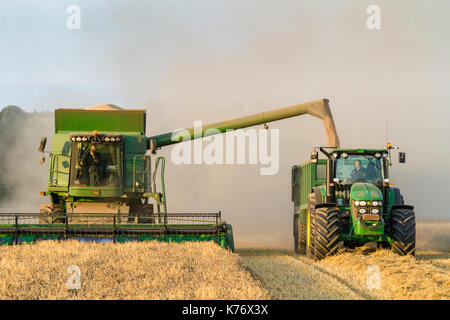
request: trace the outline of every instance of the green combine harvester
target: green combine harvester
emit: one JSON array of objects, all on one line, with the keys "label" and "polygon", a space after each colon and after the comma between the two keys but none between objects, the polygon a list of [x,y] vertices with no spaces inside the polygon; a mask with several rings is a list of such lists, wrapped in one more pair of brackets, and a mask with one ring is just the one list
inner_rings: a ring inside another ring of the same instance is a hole
[{"label": "green combine harvester", "polygon": [[[399,255],[415,255],[415,215],[412,206],[404,204],[404,199],[399,189],[390,184],[389,177],[389,169],[392,164],[391,157],[392,146],[389,142],[385,149],[347,149],[318,147],[312,152],[310,161],[292,168],[292,200],[294,204],[294,248],[297,253],[304,254],[314,259],[322,259],[335,253],[342,246],[352,248],[363,245],[369,242],[376,243],[378,247],[389,248]],[[405,153],[399,151],[399,163],[405,163]],[[319,151],[324,155],[326,159],[319,159]]]},{"label": "green combine harvester", "polygon": [[[155,240],[172,242],[191,241],[213,241],[225,248],[234,249],[232,226],[222,220],[221,213],[168,213],[164,180],[165,158],[155,155],[158,149],[172,144],[238,129],[305,114],[310,114],[323,120],[327,132],[335,136],[335,129],[327,99],[320,99],[315,101],[203,126],[199,133],[194,128],[184,129],[150,137],[146,137],[146,110],[125,110],[113,105],[104,105],[83,109],[55,109],[55,128],[49,158],[48,190],[40,193],[50,198],[50,202],[41,206],[40,213],[33,214],[17,213],[0,213],[0,244],[10,244],[29,243],[40,240],[53,240],[76,239],[83,241],[102,241],[121,242]],[[38,151],[44,152],[47,138],[42,138]],[[337,142],[330,136],[329,143]],[[157,180],[161,187],[157,189]]]}]

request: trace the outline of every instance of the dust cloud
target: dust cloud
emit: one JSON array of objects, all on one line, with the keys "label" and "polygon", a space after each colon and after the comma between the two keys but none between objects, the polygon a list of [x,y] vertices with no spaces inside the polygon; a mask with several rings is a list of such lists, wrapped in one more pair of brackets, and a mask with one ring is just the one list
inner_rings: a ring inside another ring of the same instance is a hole
[{"label": "dust cloud", "polygon": [[[53,114],[49,113],[25,113],[17,117],[11,118],[7,121],[1,121],[1,126],[0,131],[2,135],[0,142],[0,156],[1,162],[0,166],[2,171],[1,181],[2,193],[0,197],[0,212],[34,213],[38,213],[40,204],[50,201],[39,194],[46,189],[48,176],[48,162],[42,165],[38,162],[41,156],[37,151],[42,136],[51,137],[53,130]],[[46,150],[50,150],[50,146],[48,143]]]},{"label": "dust cloud", "polygon": [[[391,171],[391,182],[400,187],[407,203],[414,205],[418,219],[445,219],[449,217],[444,201],[450,174],[446,160],[450,155],[448,146],[450,110],[447,105],[450,98],[447,81],[450,71],[450,41],[448,37],[450,4],[445,1],[434,1],[432,6],[424,1],[378,1],[382,16],[382,30],[370,31],[366,27],[368,1],[325,2],[319,1],[255,1],[210,1],[198,0],[187,3],[181,1],[129,1],[125,4],[118,1],[79,1],[83,19],[80,31],[65,30],[65,6],[59,2],[46,6],[29,3],[27,8],[11,7],[0,12],[0,17],[9,17],[9,24],[1,25],[0,32],[18,52],[3,51],[0,56],[3,63],[0,78],[0,105],[15,104],[28,109],[48,110],[58,107],[83,107],[110,102],[125,108],[148,108],[147,136],[193,126],[195,120],[202,120],[205,124],[328,97],[342,147],[384,147],[388,140],[407,153],[406,165],[395,164]],[[258,165],[175,165],[170,162],[171,146],[160,150],[158,154],[167,156],[166,185],[169,211],[219,211],[235,230],[237,246],[292,247],[291,167],[307,160],[312,147],[326,144],[322,122],[308,115],[272,123],[269,127],[280,129],[280,170],[276,176],[260,176]],[[45,130],[38,132],[27,130],[14,148],[20,156],[20,161],[8,160],[10,173],[19,165],[26,168],[22,177],[10,176],[13,181],[26,179],[22,195],[34,197],[46,181],[46,170],[38,166],[39,156],[34,150]],[[27,47],[34,47],[34,55],[23,54]]]}]

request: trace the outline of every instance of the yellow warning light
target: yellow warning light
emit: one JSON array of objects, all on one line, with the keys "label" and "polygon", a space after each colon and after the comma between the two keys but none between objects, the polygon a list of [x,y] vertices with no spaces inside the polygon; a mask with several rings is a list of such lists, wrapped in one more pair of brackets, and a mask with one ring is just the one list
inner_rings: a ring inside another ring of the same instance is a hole
[{"label": "yellow warning light", "polygon": [[98,130],[94,130],[93,133],[95,135],[99,134],[98,133]]},{"label": "yellow warning light", "polygon": [[392,145],[389,141],[387,144],[387,149],[391,149],[392,147]]}]

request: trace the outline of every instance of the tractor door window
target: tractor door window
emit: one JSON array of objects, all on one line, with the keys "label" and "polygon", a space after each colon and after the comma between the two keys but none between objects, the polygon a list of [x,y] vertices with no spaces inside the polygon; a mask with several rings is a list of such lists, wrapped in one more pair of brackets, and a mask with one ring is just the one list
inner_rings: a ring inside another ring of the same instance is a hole
[{"label": "tractor door window", "polygon": [[122,169],[120,164],[121,154],[121,143],[98,143],[92,144],[88,142],[73,142],[72,164],[71,177],[71,186],[86,186],[93,187],[97,186],[112,187],[121,186]]},{"label": "tractor door window", "polygon": [[383,181],[382,176],[382,165],[381,161],[373,156],[369,155],[349,155],[346,159],[342,158],[337,160],[336,169],[336,177],[340,179],[345,184],[349,184],[360,181],[361,182],[368,182],[374,184],[378,184]]}]

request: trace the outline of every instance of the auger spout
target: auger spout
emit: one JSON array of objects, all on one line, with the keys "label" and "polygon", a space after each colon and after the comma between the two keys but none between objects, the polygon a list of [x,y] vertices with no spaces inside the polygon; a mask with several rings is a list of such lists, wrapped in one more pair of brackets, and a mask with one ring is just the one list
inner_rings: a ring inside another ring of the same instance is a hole
[{"label": "auger spout", "polygon": [[314,101],[291,106],[267,111],[251,115],[202,126],[202,132],[194,132],[194,128],[184,129],[179,129],[171,132],[153,136],[148,138],[148,148],[152,150],[177,143],[182,142],[187,130],[190,134],[191,140],[219,133],[223,133],[229,130],[233,130],[245,128],[302,115],[309,114],[322,120],[325,128],[328,146],[339,148],[340,144],[333,118],[329,106],[328,99],[320,99]]}]

